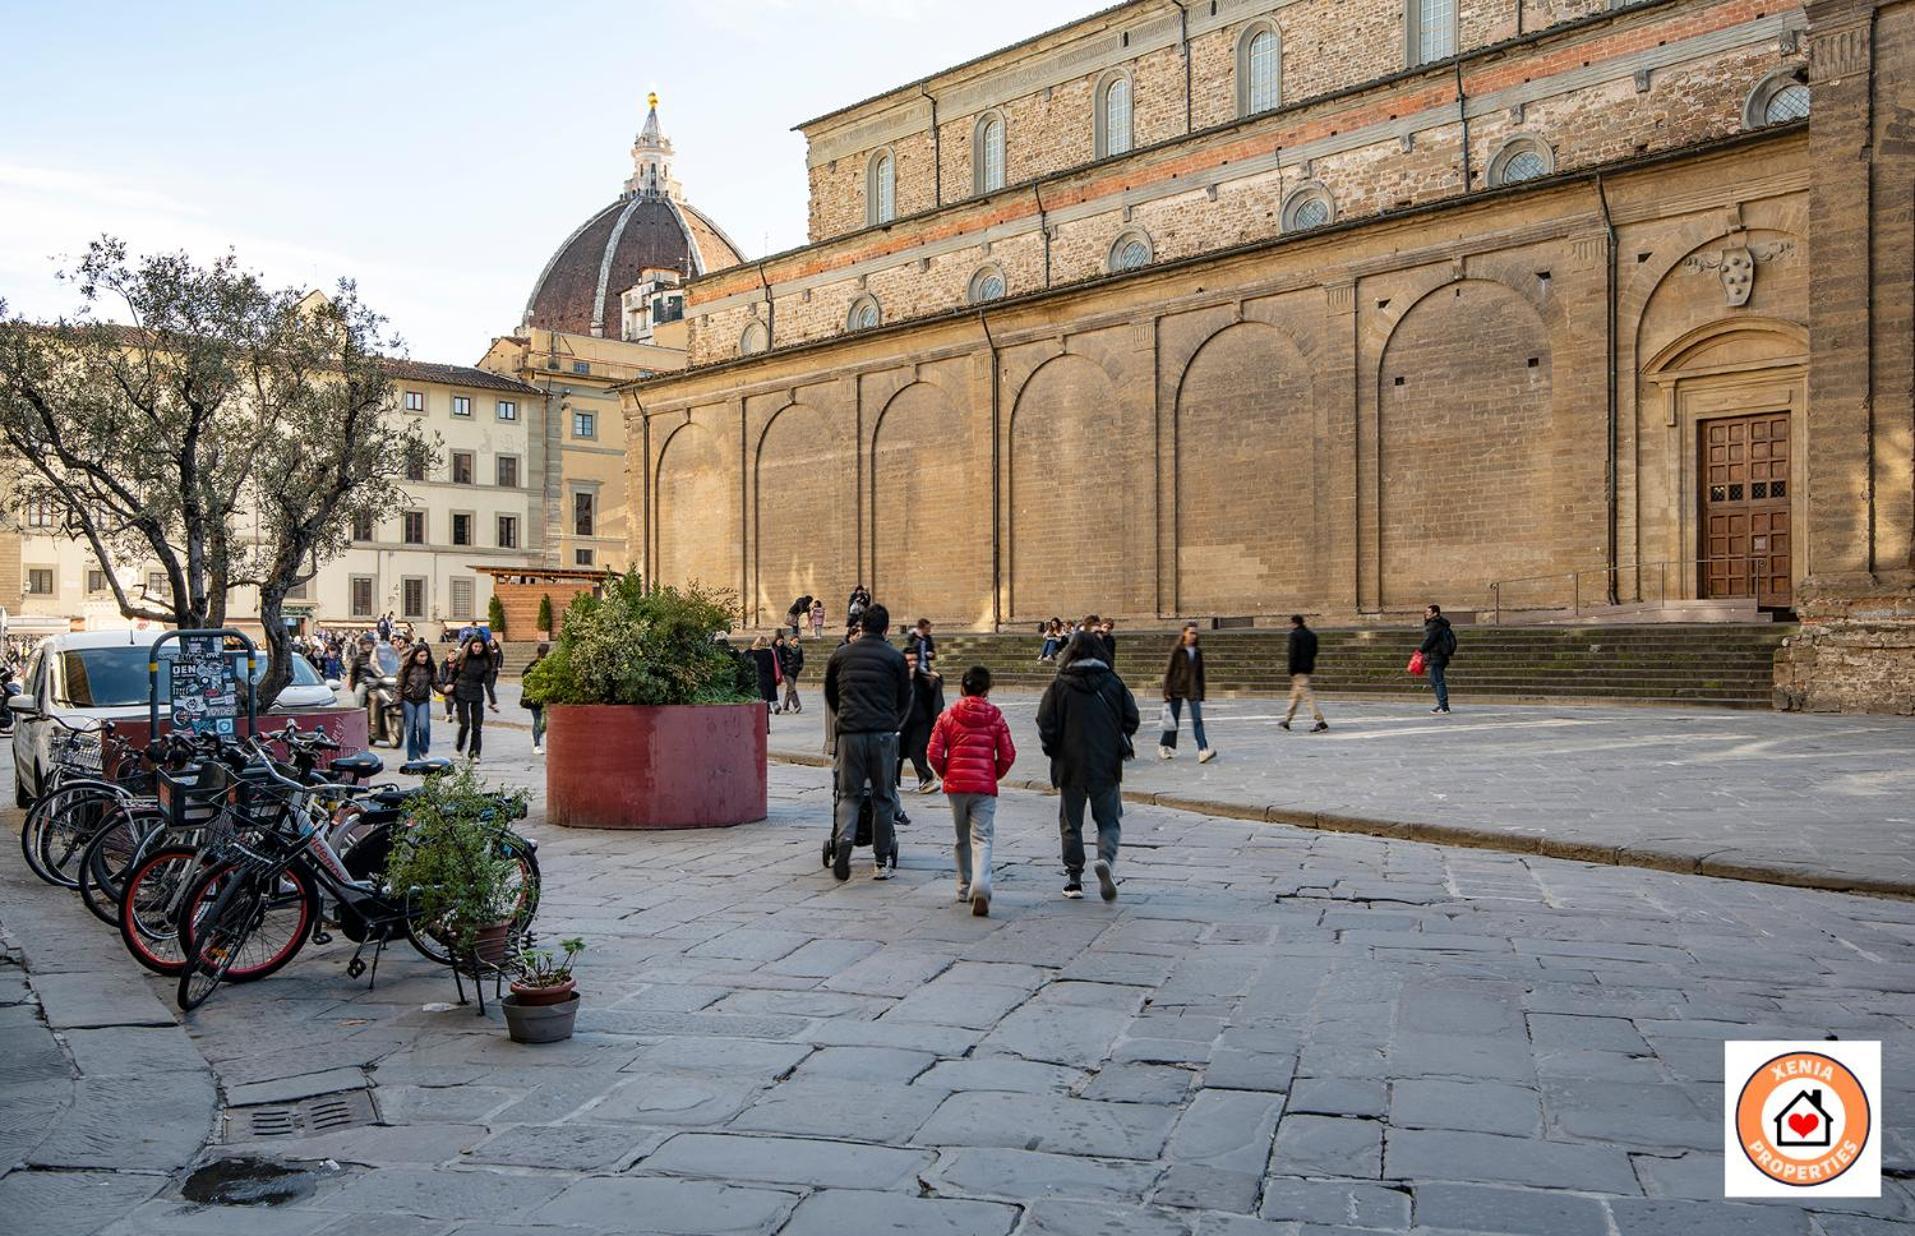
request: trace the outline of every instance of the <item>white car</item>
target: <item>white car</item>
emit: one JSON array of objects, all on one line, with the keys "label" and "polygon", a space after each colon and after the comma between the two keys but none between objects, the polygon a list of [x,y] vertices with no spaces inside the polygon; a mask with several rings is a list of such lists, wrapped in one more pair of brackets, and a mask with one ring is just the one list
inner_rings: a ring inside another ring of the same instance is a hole
[{"label": "white car", "polygon": [[[78,727],[93,721],[143,720],[149,716],[149,658],[157,631],[96,631],[58,634],[41,641],[28,660],[21,676],[21,691],[6,702],[14,714],[12,745],[17,804],[26,807],[39,793],[53,741],[62,730],[59,722]],[[303,655],[293,655],[292,680],[275,703],[274,712],[336,705],[336,684],[323,679]],[[161,650],[160,693],[163,712],[171,699],[168,666],[179,645],[171,640]],[[255,682],[266,673],[266,653],[260,651]]]}]

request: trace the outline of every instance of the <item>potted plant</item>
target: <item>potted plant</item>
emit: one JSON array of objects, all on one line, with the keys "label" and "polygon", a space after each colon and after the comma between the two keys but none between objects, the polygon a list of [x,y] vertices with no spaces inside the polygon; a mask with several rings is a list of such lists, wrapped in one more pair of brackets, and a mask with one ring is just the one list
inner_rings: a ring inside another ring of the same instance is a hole
[{"label": "potted plant", "polygon": [[494,636],[503,640],[507,632],[507,622],[505,610],[499,597],[495,594],[488,601],[487,622]]},{"label": "potted plant", "polygon": [[515,812],[514,797],[487,788],[468,765],[448,775],[429,779],[417,794],[407,800],[408,826],[396,834],[385,874],[390,888],[407,892],[426,933],[470,968],[473,961],[496,967],[505,961],[518,914],[517,864],[499,853],[498,834],[501,816]]},{"label": "potted plant", "polygon": [[535,623],[538,641],[543,642],[550,642],[554,617],[552,600],[549,594],[543,594],[540,599]]},{"label": "potted plant", "polygon": [[575,960],[585,946],[582,938],[572,937],[561,941],[559,956],[548,950],[524,950],[517,959],[518,974],[511,983],[511,993],[503,1002],[510,1038],[520,1043],[539,1043],[559,1041],[571,1037],[580,1000],[572,974]]},{"label": "potted plant", "polygon": [[524,700],[543,705],[546,724],[547,819],[561,826],[599,828],[678,828],[737,824],[764,818],[766,811],[766,726],[753,669],[724,639],[732,624],[732,609],[719,595],[697,588],[645,588],[636,574],[609,575],[599,595],[581,594],[572,601],[549,653],[525,674]]}]

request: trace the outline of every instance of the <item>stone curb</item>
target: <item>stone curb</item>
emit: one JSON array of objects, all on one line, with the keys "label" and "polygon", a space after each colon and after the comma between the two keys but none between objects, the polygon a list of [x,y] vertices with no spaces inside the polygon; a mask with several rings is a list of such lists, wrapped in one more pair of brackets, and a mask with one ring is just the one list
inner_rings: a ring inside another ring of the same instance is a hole
[{"label": "stone curb", "polygon": [[[1616,846],[1574,839],[1506,832],[1472,825],[1392,820],[1296,808],[1202,799],[1167,793],[1124,790],[1124,801],[1226,818],[1277,823],[1319,831],[1351,833],[1385,838],[1542,856],[1601,865],[1626,866],[1726,879],[1915,901],[1915,881],[1859,878],[1778,863],[1766,863],[1719,852],[1697,855],[1652,848]],[[829,768],[832,760],[822,755],[772,751],[769,758],[784,764]],[[1057,791],[1046,781],[1020,779],[1003,781],[1003,786],[1051,795]]]}]

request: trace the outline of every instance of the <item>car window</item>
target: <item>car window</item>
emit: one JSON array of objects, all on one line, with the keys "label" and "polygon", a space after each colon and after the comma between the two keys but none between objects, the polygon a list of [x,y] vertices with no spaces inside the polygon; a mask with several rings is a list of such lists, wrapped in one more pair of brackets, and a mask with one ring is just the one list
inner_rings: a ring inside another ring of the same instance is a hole
[{"label": "car window", "polygon": [[[61,691],[56,703],[63,707],[90,708],[144,706],[149,702],[150,684],[148,658],[150,650],[131,645],[69,650],[61,653]],[[303,656],[295,655],[292,662],[292,684],[299,686],[323,685],[323,680]],[[177,651],[171,644],[160,651],[159,697],[162,704],[170,702],[170,666]],[[254,677],[256,683],[264,676],[268,659],[263,652],[258,655]],[[242,672],[244,653],[236,650],[233,654],[236,674]]]}]

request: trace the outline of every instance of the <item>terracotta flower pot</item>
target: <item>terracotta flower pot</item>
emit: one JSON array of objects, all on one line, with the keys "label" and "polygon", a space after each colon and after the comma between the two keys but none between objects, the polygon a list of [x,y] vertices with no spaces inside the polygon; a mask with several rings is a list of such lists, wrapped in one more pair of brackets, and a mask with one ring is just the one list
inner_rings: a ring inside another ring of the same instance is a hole
[{"label": "terracotta flower pot", "polygon": [[505,961],[512,925],[509,921],[477,929],[470,952],[478,961],[495,967]]},{"label": "terracotta flower pot", "polygon": [[575,981],[569,978],[559,985],[533,986],[516,980],[511,983],[511,991],[518,1004],[529,1007],[559,1004],[573,997],[576,987]]}]

